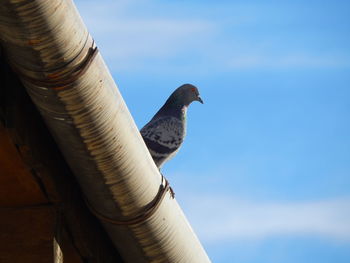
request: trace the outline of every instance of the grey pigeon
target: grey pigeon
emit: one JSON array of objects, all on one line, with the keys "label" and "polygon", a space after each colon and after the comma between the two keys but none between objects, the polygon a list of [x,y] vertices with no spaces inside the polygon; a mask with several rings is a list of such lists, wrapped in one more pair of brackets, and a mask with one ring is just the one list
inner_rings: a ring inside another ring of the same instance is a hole
[{"label": "grey pigeon", "polygon": [[186,114],[188,106],[194,101],[198,101],[203,104],[203,102],[196,87],[190,84],[184,84],[175,90],[170,96],[165,103],[150,121],[142,128],[140,132],[156,165],[159,168],[168,160],[176,154],[183,142],[186,132]]}]

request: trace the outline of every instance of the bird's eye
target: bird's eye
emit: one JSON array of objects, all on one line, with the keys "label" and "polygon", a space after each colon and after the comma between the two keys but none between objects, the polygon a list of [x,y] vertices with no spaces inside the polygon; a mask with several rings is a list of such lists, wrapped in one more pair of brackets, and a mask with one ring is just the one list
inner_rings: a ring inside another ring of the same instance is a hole
[{"label": "bird's eye", "polygon": [[191,88],[191,91],[194,92],[195,92],[195,88]]}]

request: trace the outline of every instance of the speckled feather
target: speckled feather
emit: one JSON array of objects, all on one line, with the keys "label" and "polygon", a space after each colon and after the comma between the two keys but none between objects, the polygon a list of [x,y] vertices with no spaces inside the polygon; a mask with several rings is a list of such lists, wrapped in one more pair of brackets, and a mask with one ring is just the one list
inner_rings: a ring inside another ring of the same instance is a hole
[{"label": "speckled feather", "polygon": [[162,163],[169,159],[177,152],[181,145],[183,141],[185,134],[186,125],[184,120],[182,121],[177,118],[173,117],[164,117],[152,121],[147,124],[141,131],[142,136],[157,166],[160,167]]},{"label": "speckled feather", "polygon": [[197,88],[189,84],[185,84],[175,90],[163,106],[150,121],[142,128],[140,132],[145,142],[156,165],[159,167],[166,161],[175,155],[183,142],[186,132],[186,115],[187,109],[190,103],[195,100],[199,101],[203,103],[199,95]]}]

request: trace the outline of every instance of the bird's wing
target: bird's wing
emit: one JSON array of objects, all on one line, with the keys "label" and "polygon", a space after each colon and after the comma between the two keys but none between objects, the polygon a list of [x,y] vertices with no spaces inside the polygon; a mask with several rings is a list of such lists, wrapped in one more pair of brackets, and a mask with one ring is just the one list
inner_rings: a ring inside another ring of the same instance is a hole
[{"label": "bird's wing", "polygon": [[160,152],[164,152],[168,151],[169,153],[174,151],[179,148],[183,140],[185,131],[184,128],[184,124],[178,119],[174,117],[162,117],[164,118],[159,118],[150,122],[143,127],[140,132],[146,143],[148,147],[156,151],[158,147]]}]

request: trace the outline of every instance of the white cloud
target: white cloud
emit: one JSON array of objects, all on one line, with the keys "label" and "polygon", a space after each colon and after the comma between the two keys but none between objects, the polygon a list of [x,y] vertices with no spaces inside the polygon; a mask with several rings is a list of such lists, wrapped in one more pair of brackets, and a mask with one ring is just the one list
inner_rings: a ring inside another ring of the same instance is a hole
[{"label": "white cloud", "polygon": [[[105,59],[113,69],[121,70],[138,70],[159,72],[160,70],[175,71],[189,71],[198,70],[207,72],[258,69],[299,68],[321,68],[350,67],[349,57],[342,54],[334,54],[334,50],[325,51],[320,54],[311,49],[309,44],[299,48],[277,39],[272,26],[270,34],[256,38],[242,29],[250,25],[247,29],[258,27],[259,17],[267,14],[260,9],[265,5],[223,3],[219,4],[220,11],[216,10],[215,15],[209,15],[213,5],[192,5],[157,2],[153,0],[105,0],[103,1],[77,1],[79,10],[101,50]],[[184,62],[176,65],[171,59],[179,59]]]},{"label": "white cloud", "polygon": [[233,240],[262,239],[277,236],[296,236],[296,235],[321,237],[334,240],[350,241],[350,199],[339,199],[310,202],[288,202],[284,203],[262,202],[248,202],[228,197],[203,196],[199,196],[194,198],[186,198],[186,202],[184,205],[191,222],[201,238],[207,242],[225,240]]},{"label": "white cloud", "polygon": [[350,66],[349,60],[347,57],[343,57],[332,55],[316,56],[311,54],[295,53],[284,54],[277,56],[273,54],[267,54],[263,55],[259,54],[253,55],[248,53],[245,55],[233,55],[226,65],[227,67],[232,69],[265,68],[328,68],[344,66]]},{"label": "white cloud", "polygon": [[118,68],[126,68],[129,66],[136,66],[141,63],[144,67],[151,67],[145,60],[150,59],[161,58],[165,60],[168,58],[175,57],[181,52],[194,49],[198,45],[206,41],[203,40],[214,30],[214,24],[202,19],[190,18],[179,18],[168,13],[167,15],[152,14],[149,10],[144,12],[137,12],[138,9],[152,5],[156,7],[152,1],[105,1],[104,3],[96,2],[78,3],[79,10],[83,17],[85,22],[101,49],[105,59],[116,62]]}]

